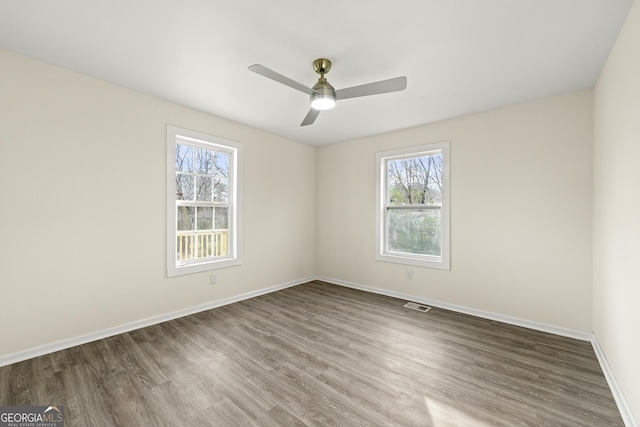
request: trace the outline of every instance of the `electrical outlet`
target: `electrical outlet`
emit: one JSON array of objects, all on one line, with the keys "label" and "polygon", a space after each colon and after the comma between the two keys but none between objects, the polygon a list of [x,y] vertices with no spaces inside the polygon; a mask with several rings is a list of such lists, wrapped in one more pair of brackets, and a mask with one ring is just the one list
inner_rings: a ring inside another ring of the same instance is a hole
[{"label": "electrical outlet", "polygon": [[217,280],[216,275],[211,274],[210,277],[210,284],[212,284],[212,285],[217,283]]},{"label": "electrical outlet", "polygon": [[408,280],[412,280],[413,278],[413,271],[411,270],[407,270],[406,273],[406,277]]}]

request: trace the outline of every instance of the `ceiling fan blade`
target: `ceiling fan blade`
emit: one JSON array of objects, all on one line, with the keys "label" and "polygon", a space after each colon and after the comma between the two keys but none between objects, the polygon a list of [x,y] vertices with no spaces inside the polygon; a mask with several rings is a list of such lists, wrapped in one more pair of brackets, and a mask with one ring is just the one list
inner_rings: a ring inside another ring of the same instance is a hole
[{"label": "ceiling fan blade", "polygon": [[309,95],[316,93],[314,90],[304,85],[259,64],[255,64],[248,67],[249,70],[256,73],[280,83],[305,93]]},{"label": "ceiling fan blade", "polygon": [[302,122],[300,126],[305,126],[313,124],[320,113],[321,110],[317,110],[312,108],[310,110]]},{"label": "ceiling fan blade", "polygon": [[335,91],[337,101],[338,100],[373,95],[398,91],[401,91],[405,89],[407,85],[407,78],[404,76],[376,82],[352,87],[338,90]]}]

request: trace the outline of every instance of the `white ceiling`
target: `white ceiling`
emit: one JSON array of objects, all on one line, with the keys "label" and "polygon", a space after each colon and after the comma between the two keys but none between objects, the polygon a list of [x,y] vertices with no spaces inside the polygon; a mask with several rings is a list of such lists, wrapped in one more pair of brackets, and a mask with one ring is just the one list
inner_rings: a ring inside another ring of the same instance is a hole
[{"label": "white ceiling", "polygon": [[[326,145],[549,96],[593,87],[633,0],[327,0],[323,1],[293,0],[248,1],[189,0],[1,0],[0,5],[0,47],[255,127],[297,141],[313,145]],[[318,57],[327,57],[334,63],[327,80],[337,89],[405,75],[409,81],[406,91],[340,101],[333,110],[322,112],[314,125],[299,127],[309,108],[309,96],[248,71],[247,66],[258,63],[311,87],[318,79],[310,64]]]}]

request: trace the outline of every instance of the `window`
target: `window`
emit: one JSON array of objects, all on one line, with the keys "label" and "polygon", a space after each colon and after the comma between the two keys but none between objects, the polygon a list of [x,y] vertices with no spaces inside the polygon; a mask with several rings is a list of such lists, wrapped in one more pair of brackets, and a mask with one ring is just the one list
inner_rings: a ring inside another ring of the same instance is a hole
[{"label": "window", "polygon": [[376,200],[376,260],[449,270],[449,143],[445,142],[398,150],[377,153]]},{"label": "window", "polygon": [[168,125],[167,130],[167,276],[174,276],[236,265],[241,263],[239,243],[241,235],[242,144]]}]

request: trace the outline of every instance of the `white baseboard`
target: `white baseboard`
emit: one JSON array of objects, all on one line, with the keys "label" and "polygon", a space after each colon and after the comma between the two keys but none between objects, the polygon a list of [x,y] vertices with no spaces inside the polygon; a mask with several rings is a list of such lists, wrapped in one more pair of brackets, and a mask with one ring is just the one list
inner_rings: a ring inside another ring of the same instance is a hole
[{"label": "white baseboard", "polygon": [[592,341],[592,334],[587,332],[583,332],[528,320],[485,311],[463,306],[448,303],[414,295],[405,294],[389,290],[331,278],[323,277],[318,277],[317,280],[374,293],[380,294],[396,298],[420,303],[453,311],[478,317],[523,327],[535,330],[585,341]]},{"label": "white baseboard", "polygon": [[626,399],[615,378],[602,349],[599,344],[596,337],[592,333],[592,345],[597,358],[608,384],[626,427],[639,427],[633,415]]},{"label": "white baseboard", "polygon": [[8,365],[29,359],[102,339],[178,318],[208,310],[284,289],[306,283],[315,279],[315,277],[309,277],[269,287],[224,299],[218,300],[184,309],[136,321],[104,330],[94,332],[71,338],[60,340],[22,351],[6,355],[0,356],[0,367]]}]

